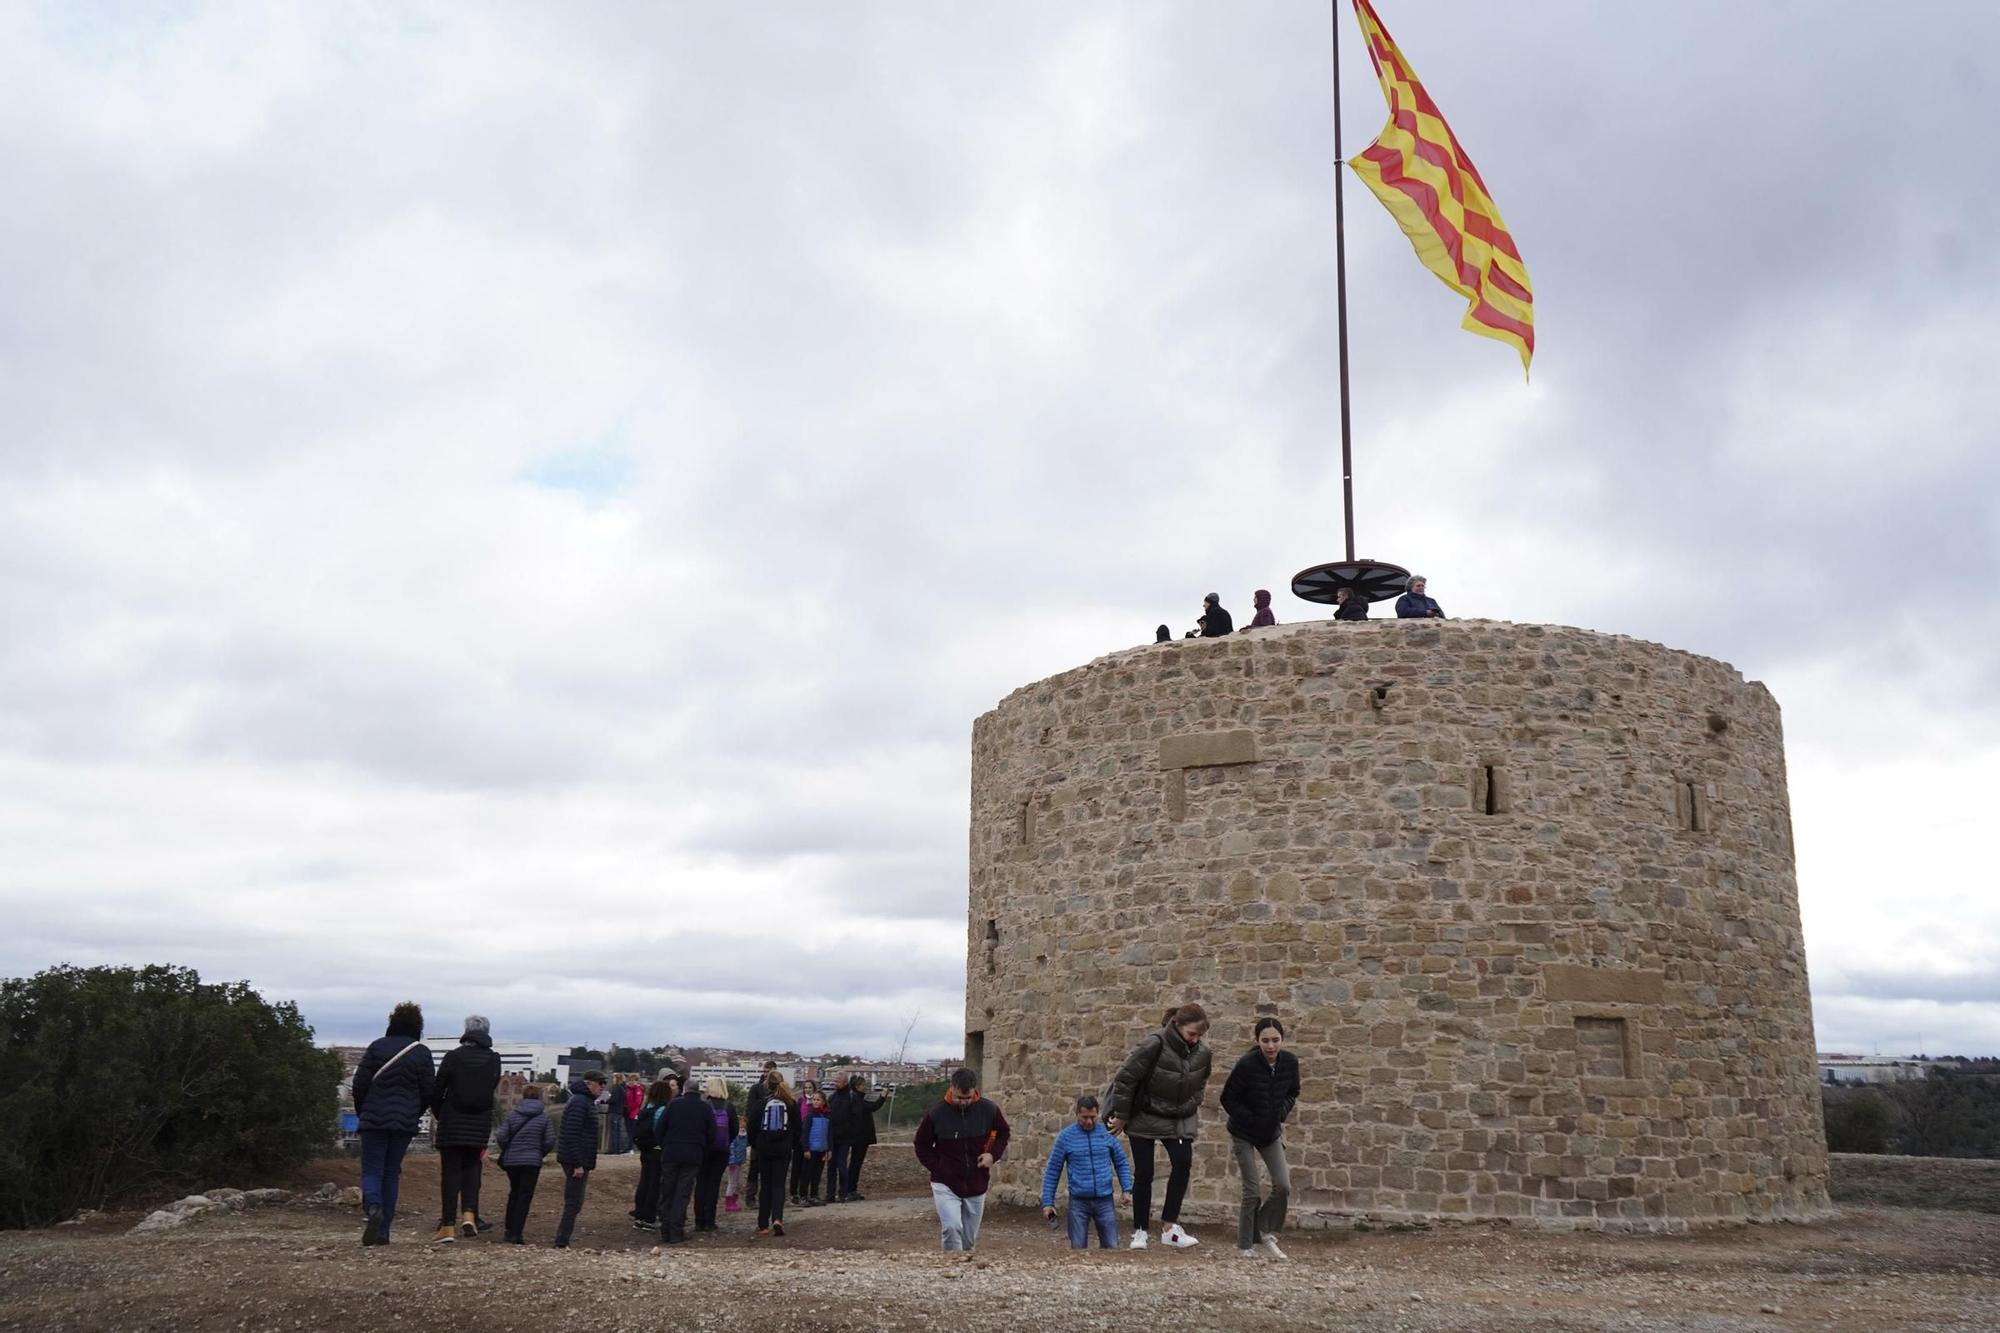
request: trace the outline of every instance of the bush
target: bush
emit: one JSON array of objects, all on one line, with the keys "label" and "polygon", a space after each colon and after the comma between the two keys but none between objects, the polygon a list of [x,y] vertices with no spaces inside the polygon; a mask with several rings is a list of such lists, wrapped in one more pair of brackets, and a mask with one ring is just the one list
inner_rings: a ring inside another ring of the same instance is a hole
[{"label": "bush", "polygon": [[294,1167],[331,1148],[342,1068],[336,1055],[318,1048],[294,1003],[268,1004],[244,983],[204,984],[193,970],[169,966],[76,968],[65,966],[0,984],[0,1227],[46,1226],[82,1208],[105,1208],[136,1192],[252,1181],[261,1174]]},{"label": "bush", "polygon": [[1887,1097],[1871,1088],[1847,1089],[1822,1088],[1826,1139],[1829,1150],[1833,1152],[1887,1154],[1898,1116],[1895,1109]]}]

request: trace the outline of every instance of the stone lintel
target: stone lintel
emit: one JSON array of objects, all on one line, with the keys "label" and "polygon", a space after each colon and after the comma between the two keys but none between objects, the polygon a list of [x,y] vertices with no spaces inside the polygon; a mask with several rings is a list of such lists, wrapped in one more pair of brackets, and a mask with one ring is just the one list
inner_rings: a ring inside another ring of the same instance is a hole
[{"label": "stone lintel", "polygon": [[1255,733],[1247,729],[1229,731],[1193,733],[1163,738],[1160,742],[1160,766],[1164,769],[1179,769],[1240,764],[1256,762],[1258,757]]},{"label": "stone lintel", "polygon": [[1550,1001],[1570,1001],[1596,1003],[1658,1004],[1663,1000],[1664,976],[1663,971],[1631,968],[1605,968],[1549,963],[1541,966],[1545,998]]}]

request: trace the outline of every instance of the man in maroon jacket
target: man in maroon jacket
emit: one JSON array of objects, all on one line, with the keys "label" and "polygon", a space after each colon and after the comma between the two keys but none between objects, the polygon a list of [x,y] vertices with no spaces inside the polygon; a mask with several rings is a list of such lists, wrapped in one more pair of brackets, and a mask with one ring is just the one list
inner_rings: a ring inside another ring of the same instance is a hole
[{"label": "man in maroon jacket", "polygon": [[1009,1124],[997,1104],[981,1097],[977,1075],[963,1067],[954,1073],[943,1099],[924,1115],[915,1134],[915,1153],[931,1175],[933,1202],[939,1217],[944,1251],[971,1251],[975,1246],[994,1162],[1004,1155],[1010,1136]]}]

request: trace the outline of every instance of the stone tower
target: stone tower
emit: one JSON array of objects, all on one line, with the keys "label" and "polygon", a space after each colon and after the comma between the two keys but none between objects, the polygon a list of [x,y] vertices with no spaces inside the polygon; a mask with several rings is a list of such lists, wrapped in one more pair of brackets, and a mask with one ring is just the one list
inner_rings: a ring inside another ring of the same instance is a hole
[{"label": "stone tower", "polygon": [[1014,1121],[1017,1147],[995,1176],[1004,1198],[1038,1189],[1040,1163],[1078,1092],[1103,1090],[1122,1055],[1184,997],[1209,1009],[1216,1065],[1197,1150],[1189,1216],[1232,1214],[1237,1190],[1217,1096],[1259,1013],[1279,1014],[1302,1065],[1305,1092],[1286,1132],[1296,1213],[1306,1222],[1343,1217],[1531,1219],[1548,1225],[1667,1229],[1718,1220],[1814,1217],[1827,1209],[1827,1171],[1778,706],[1765,688],[1722,663],[1628,638],[1571,629],[1486,622],[1319,622],[1126,650],[1014,692],[975,723],[973,740],[966,1054]]}]

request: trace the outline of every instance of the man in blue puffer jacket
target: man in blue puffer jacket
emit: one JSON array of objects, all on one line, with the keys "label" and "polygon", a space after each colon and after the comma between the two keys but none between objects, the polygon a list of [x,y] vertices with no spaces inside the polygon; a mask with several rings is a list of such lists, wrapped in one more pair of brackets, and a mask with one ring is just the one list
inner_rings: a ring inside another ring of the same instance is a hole
[{"label": "man in blue puffer jacket", "polygon": [[564,1178],[564,1206],[554,1243],[557,1248],[567,1248],[584,1201],[590,1172],[596,1168],[599,1127],[596,1100],[607,1084],[603,1072],[592,1071],[569,1081],[569,1100],[564,1105],[556,1156]]},{"label": "man in blue puffer jacket", "polygon": [[1093,1222],[1101,1249],[1116,1249],[1120,1244],[1116,1208],[1123,1205],[1132,1182],[1130,1163],[1116,1137],[1100,1126],[1098,1098],[1087,1094],[1077,1098],[1074,1123],[1058,1135],[1045,1168],[1042,1186],[1043,1213],[1052,1221],[1056,1217],[1055,1190],[1065,1167],[1069,1175],[1068,1234],[1073,1249],[1085,1249]]},{"label": "man in blue puffer jacket", "polygon": [[372,1042],[358,1064],[352,1085],[352,1098],[358,1118],[361,1138],[363,1203],[366,1219],[361,1243],[366,1246],[388,1244],[396,1207],[402,1160],[423,1114],[435,1098],[435,1074],[432,1054],[421,1040],[424,1017],[418,1004],[406,1001],[392,1010],[385,1035]]}]

